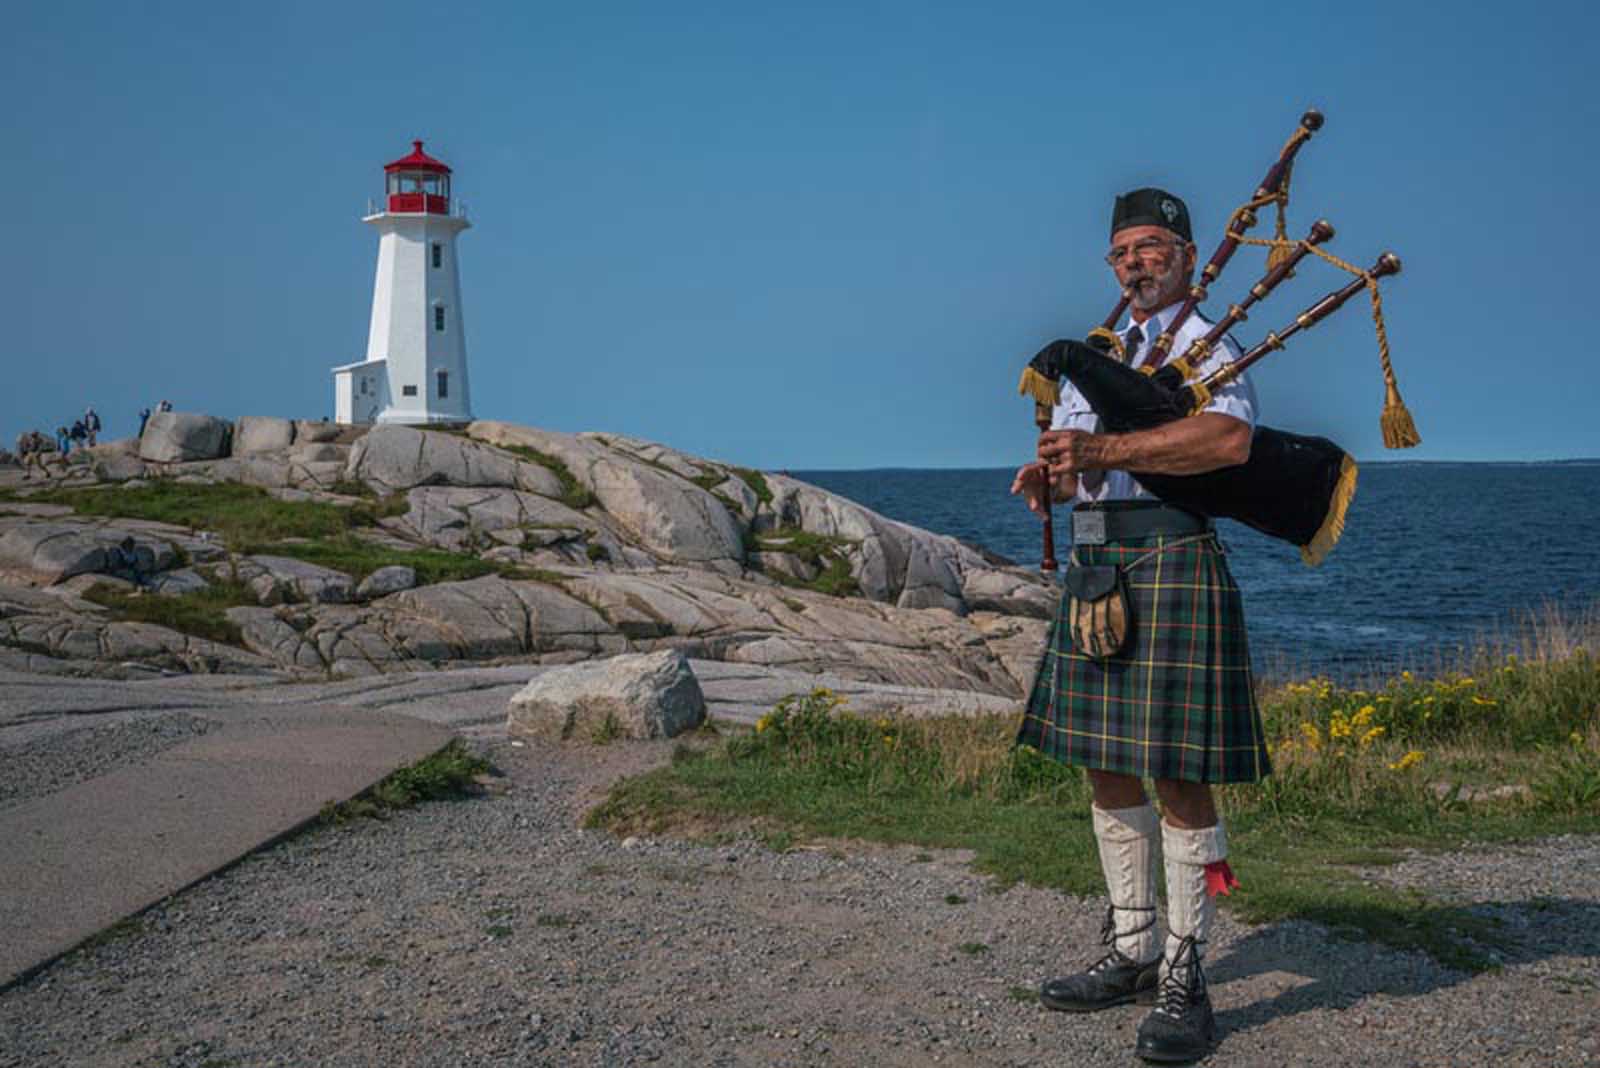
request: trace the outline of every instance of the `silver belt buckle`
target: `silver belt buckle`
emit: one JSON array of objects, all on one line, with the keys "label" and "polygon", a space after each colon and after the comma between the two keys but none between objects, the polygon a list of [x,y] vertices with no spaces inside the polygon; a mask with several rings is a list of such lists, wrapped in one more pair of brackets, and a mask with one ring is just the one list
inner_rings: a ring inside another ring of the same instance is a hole
[{"label": "silver belt buckle", "polygon": [[1106,513],[1098,510],[1075,510],[1072,514],[1072,527],[1073,543],[1084,545],[1102,545],[1106,543]]}]

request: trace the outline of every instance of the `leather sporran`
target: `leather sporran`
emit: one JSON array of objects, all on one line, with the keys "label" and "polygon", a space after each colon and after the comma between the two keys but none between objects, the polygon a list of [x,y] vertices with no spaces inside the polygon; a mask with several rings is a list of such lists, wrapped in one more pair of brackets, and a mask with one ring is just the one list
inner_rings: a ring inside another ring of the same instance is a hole
[{"label": "leather sporran", "polygon": [[1073,648],[1085,656],[1101,659],[1118,654],[1126,646],[1131,629],[1131,612],[1121,568],[1113,565],[1082,565],[1070,560],[1062,581],[1068,596],[1067,620]]}]

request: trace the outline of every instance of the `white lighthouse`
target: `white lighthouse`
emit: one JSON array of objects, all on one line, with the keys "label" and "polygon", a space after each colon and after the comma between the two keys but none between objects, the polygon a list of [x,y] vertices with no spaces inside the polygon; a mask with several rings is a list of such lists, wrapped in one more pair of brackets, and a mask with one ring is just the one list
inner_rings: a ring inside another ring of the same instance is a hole
[{"label": "white lighthouse", "polygon": [[451,168],[424,153],[419,139],[410,154],[386,165],[386,193],[380,209],[362,218],[379,232],[379,246],[366,360],[334,368],[336,420],[340,423],[390,423],[417,424],[471,421],[463,314],[455,237],[470,226],[459,203],[451,199]]}]

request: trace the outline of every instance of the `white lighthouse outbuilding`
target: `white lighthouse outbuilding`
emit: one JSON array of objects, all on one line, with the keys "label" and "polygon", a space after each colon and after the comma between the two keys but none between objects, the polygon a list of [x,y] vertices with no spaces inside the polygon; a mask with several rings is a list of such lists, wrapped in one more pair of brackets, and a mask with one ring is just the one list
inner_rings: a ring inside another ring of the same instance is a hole
[{"label": "white lighthouse outbuilding", "polygon": [[470,225],[459,202],[451,200],[451,168],[424,153],[419,139],[410,154],[386,165],[386,190],[381,209],[362,218],[379,232],[379,246],[366,360],[334,368],[336,420],[340,423],[388,423],[417,424],[471,421],[463,313],[455,238]]}]

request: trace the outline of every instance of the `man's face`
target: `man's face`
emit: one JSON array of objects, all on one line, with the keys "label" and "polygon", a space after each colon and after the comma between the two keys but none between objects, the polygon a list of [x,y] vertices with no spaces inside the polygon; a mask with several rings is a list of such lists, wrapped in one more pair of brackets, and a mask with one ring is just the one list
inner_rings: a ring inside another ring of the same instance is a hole
[{"label": "man's face", "polygon": [[1140,225],[1117,231],[1113,236],[1109,261],[1121,286],[1132,290],[1131,307],[1142,313],[1152,313],[1182,298],[1186,292],[1195,266],[1195,246],[1162,227],[1151,225]]}]

